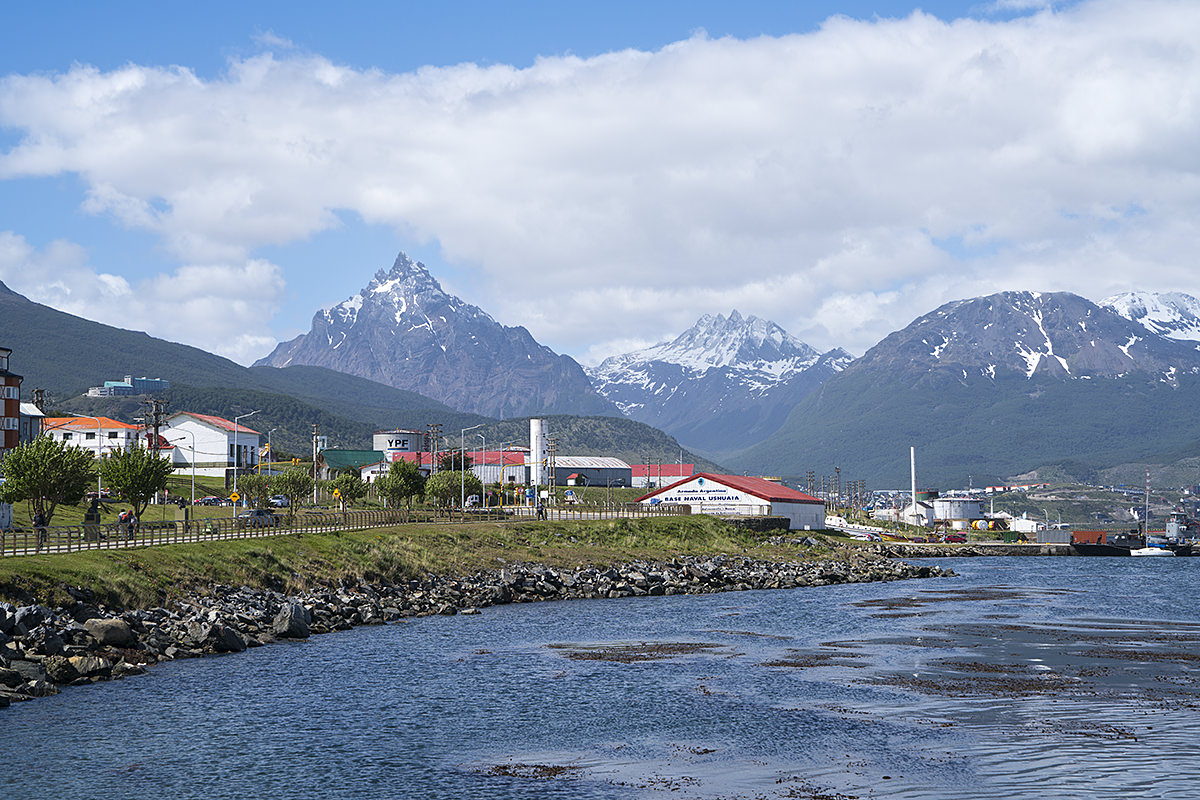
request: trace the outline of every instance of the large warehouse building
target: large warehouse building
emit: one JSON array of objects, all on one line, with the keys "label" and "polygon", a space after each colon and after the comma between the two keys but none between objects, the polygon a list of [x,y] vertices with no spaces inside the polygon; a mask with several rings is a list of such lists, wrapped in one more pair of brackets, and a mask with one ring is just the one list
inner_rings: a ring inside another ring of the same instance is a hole
[{"label": "large warehouse building", "polygon": [[695,514],[786,517],[789,521],[789,528],[795,530],[819,530],[825,528],[825,507],[823,501],[815,497],[761,478],[741,476],[698,473],[642,497],[637,501],[645,504],[664,503],[689,505]]}]

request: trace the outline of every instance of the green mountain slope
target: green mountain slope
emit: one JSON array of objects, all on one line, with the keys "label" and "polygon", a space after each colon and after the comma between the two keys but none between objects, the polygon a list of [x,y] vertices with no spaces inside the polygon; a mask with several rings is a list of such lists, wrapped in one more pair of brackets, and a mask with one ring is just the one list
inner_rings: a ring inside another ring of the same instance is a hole
[{"label": "green mountain slope", "polygon": [[998,380],[947,381],[939,384],[888,379],[863,371],[836,377],[795,409],[781,430],[769,440],[729,458],[730,466],[799,476],[809,469],[829,475],[837,465],[851,479],[864,479],[874,486],[902,486],[908,484],[909,446],[917,447],[918,477],[923,485],[966,485],[969,475],[976,486],[1001,482],[1008,477],[1051,466],[1062,467],[1062,473],[1085,479],[1108,467],[1134,461],[1160,462],[1195,454],[1195,443],[1200,440],[1200,378],[1186,375],[1175,388],[1165,383],[1100,380],[1080,381],[1026,380],[1021,376]]}]

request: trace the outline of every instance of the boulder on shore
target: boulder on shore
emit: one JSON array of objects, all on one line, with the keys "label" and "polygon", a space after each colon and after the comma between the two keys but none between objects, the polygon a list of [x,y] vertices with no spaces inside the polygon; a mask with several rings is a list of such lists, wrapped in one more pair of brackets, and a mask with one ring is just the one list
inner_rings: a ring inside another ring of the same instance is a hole
[{"label": "boulder on shore", "polygon": [[307,638],[310,634],[305,611],[303,607],[296,603],[287,603],[280,609],[273,622],[273,631],[276,636],[282,638]]},{"label": "boulder on shore", "polygon": [[118,618],[107,619],[101,618],[87,619],[83,624],[89,633],[100,645],[124,648],[136,646],[137,642],[136,637],[128,623]]}]

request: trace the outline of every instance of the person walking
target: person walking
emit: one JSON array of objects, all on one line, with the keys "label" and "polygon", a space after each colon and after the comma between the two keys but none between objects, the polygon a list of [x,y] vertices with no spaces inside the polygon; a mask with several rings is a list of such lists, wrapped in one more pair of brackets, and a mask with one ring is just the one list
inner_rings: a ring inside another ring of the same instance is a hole
[{"label": "person walking", "polygon": [[42,511],[38,510],[33,516],[32,523],[35,531],[36,551],[40,552],[42,548],[48,541],[48,536],[46,519]]}]

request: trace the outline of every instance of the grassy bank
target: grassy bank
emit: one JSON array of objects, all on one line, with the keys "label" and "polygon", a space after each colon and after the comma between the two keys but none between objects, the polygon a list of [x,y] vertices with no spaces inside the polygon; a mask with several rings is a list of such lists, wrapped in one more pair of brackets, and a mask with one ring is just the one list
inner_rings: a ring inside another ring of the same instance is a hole
[{"label": "grassy bank", "polygon": [[704,516],[625,520],[557,522],[477,523],[454,525],[415,524],[357,532],[293,535],[254,539],[0,559],[0,598],[13,602],[27,602],[30,596],[53,606],[71,601],[65,587],[80,587],[93,591],[104,603],[118,607],[148,607],[188,590],[211,583],[265,587],[294,591],[347,578],[391,582],[432,573],[452,577],[517,561],[538,562],[553,566],[607,565],[635,559],[668,559],[676,555],[745,554],[767,559],[794,559],[802,555],[829,556],[828,549],[763,544],[765,537]]}]

